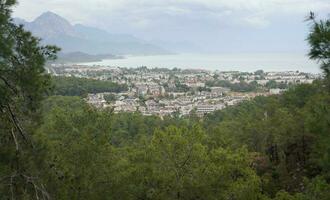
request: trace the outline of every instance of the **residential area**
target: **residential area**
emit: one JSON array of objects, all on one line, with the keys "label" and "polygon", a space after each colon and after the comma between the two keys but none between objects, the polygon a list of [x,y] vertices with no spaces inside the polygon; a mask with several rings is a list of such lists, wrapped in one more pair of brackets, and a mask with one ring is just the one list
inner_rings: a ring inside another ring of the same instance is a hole
[{"label": "residential area", "polygon": [[76,77],[107,81],[111,81],[115,83],[127,85],[128,91],[117,93],[105,93],[87,94],[86,101],[90,104],[101,109],[113,109],[115,113],[124,112],[139,112],[145,115],[157,115],[163,117],[169,115],[187,116],[185,115],[195,114],[200,117],[212,112],[223,109],[228,106],[235,105],[245,100],[251,99],[257,96],[267,96],[280,94],[295,84],[311,83],[322,75],[301,72],[297,71],[275,72],[265,72],[261,70],[254,72],[245,72],[231,71],[229,72],[172,68],[174,69],[157,68],[151,69],[146,67],[134,68],[126,68],[99,66],[73,65],[68,64],[64,65],[54,64],[47,68],[48,72],[55,76]]}]

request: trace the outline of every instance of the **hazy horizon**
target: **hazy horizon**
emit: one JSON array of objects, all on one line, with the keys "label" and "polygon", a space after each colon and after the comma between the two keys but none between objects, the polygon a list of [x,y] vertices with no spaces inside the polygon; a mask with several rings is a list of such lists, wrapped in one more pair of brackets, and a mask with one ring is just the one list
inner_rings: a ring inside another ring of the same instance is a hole
[{"label": "hazy horizon", "polygon": [[116,1],[96,0],[88,0],[83,2],[76,0],[51,0],[46,2],[38,0],[21,0],[14,10],[14,16],[30,21],[46,11],[52,11],[64,17],[73,24],[82,24],[106,30],[112,33],[117,33],[133,35],[144,40],[158,45],[179,53],[191,52],[204,53],[254,53],[259,52],[276,53],[302,53],[307,52],[308,46],[305,40],[308,33],[308,23],[303,21],[310,11],[314,11],[321,18],[327,15],[330,9],[330,1],[326,0],[250,0],[246,1],[240,0],[229,1],[217,0],[166,1],[160,0],[142,0],[138,1],[128,0]]},{"label": "hazy horizon", "polygon": [[201,69],[213,71],[217,70],[220,71],[231,71],[254,72],[258,70],[262,70],[266,72],[293,71],[297,71],[311,73],[320,73],[320,70],[316,62],[309,60],[308,57],[298,54],[270,54],[264,53],[262,54],[186,54],[142,56],[127,56],[123,59],[106,59],[102,61],[79,63],[77,64],[91,66],[95,65],[117,67],[121,67],[134,68],[144,66],[151,68],[167,68],[171,69],[175,68],[188,69]]}]

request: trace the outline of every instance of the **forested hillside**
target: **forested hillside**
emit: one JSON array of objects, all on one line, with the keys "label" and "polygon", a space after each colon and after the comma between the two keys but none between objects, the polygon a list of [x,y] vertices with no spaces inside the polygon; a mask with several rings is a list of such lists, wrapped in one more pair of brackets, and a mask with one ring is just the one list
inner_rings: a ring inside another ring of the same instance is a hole
[{"label": "forested hillside", "polygon": [[[287,92],[280,96],[258,97],[254,99],[201,118],[192,115],[186,118],[170,117],[163,119],[153,116],[143,116],[138,113],[132,114],[124,113],[116,114],[109,110],[98,110],[90,106],[79,96],[93,89],[94,81],[68,79],[59,86],[59,81],[46,75],[43,67],[46,61],[55,58],[58,48],[50,46],[40,46],[38,40],[12,22],[10,16],[13,0],[0,1],[0,160],[0,199],[73,199],[171,200],[175,199],[190,200],[324,200],[330,199],[330,50],[330,21],[318,21],[311,16],[312,25],[309,40],[311,47],[310,57],[319,61],[324,73],[324,78],[313,83],[290,88]],[[76,91],[75,87],[82,84],[83,88]],[[53,91],[57,96],[50,95]]]},{"label": "forested hillside", "polygon": [[50,97],[43,105],[43,123],[37,130],[36,137],[44,149],[46,163],[44,169],[50,166],[47,177],[51,176],[47,185],[56,189],[55,196],[59,199],[80,199],[82,194],[87,199],[237,199],[315,199],[329,199],[329,162],[328,157],[330,137],[330,95],[321,88],[321,81],[311,85],[303,85],[289,91],[282,96],[259,97],[252,101],[212,114],[201,120],[192,116],[188,118],[169,118],[162,120],[157,117],[146,117],[139,114],[113,114],[108,111],[97,111],[76,97]]}]

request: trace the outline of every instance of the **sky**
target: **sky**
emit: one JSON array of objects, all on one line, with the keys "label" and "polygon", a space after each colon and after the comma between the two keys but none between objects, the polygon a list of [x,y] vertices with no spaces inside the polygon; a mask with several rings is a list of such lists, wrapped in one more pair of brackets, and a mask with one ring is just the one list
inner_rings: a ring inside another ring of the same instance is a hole
[{"label": "sky", "polygon": [[329,17],[330,11],[330,0],[18,0],[19,4],[14,9],[14,16],[30,21],[46,11],[52,11],[66,18],[73,24],[79,23],[104,29],[112,33],[119,33],[130,34],[148,41],[161,44],[184,46],[196,51],[212,53],[217,52],[237,53],[248,52],[306,52],[307,46],[305,39],[308,33],[308,24],[304,20],[310,11],[315,12],[319,18]]}]

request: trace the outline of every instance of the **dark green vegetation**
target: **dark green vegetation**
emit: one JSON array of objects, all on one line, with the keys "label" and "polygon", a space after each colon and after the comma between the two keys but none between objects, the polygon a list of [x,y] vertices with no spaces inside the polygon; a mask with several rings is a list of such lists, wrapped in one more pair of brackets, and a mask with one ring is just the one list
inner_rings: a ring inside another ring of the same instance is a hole
[{"label": "dark green vegetation", "polygon": [[308,20],[312,22],[312,30],[308,37],[308,41],[311,47],[311,49],[309,53],[310,58],[315,60],[319,62],[324,73],[326,77],[325,79],[328,81],[328,86],[330,86],[330,32],[330,20],[324,20],[316,21],[314,13],[311,13],[311,14]]},{"label": "dark green vegetation", "polygon": [[116,83],[114,83],[110,81],[102,81],[83,78],[69,77],[53,77],[52,79],[54,87],[54,94],[56,95],[69,96],[84,96],[88,94],[89,93],[93,93],[114,92],[123,92],[128,90],[128,89],[127,85],[120,85]]},{"label": "dark green vegetation", "polygon": [[136,114],[113,114],[108,111],[99,111],[89,106],[77,97],[52,97],[45,101],[42,108],[42,124],[35,133],[35,138],[40,147],[39,152],[44,156],[41,168],[46,177],[45,182],[53,196],[57,199],[97,199],[239,199],[284,199],[309,199],[318,195],[322,199],[328,199],[329,161],[328,157],[330,136],[328,134],[330,130],[330,95],[323,90],[320,82],[312,85],[303,85],[289,91],[282,96],[262,97],[208,116],[202,120],[192,118],[169,118],[162,120],[157,117],[147,117]]},{"label": "dark green vegetation", "polygon": [[254,81],[250,83],[248,83],[244,81],[242,81],[238,83],[231,83],[230,81],[224,80],[217,80],[215,81],[208,81],[206,84],[207,86],[212,87],[223,87],[230,88],[232,91],[237,92],[250,92],[257,91],[258,87],[258,86],[257,82]]},{"label": "dark green vegetation", "polygon": [[33,150],[36,146],[34,143],[34,137],[30,134],[38,128],[39,117],[37,113],[41,101],[49,89],[51,84],[49,76],[45,75],[44,65],[46,60],[53,59],[58,49],[51,46],[40,46],[39,41],[21,27],[12,23],[10,16],[11,11],[10,8],[15,4],[15,0],[1,0],[0,3],[0,199],[29,199],[31,194],[46,195],[46,190],[38,178],[39,168],[40,157]]},{"label": "dark green vegetation", "polygon": [[[64,96],[51,96],[45,99],[46,95],[50,90],[51,80],[44,72],[43,66],[47,59],[53,58],[57,50],[55,47],[40,47],[37,40],[28,33],[10,22],[10,8],[15,2],[11,0],[1,0],[0,5],[0,96],[0,199],[111,199],[136,200],[141,199],[170,200],[177,199],[196,200],[201,199],[222,200],[326,200],[330,198],[330,98],[328,82],[329,72],[324,66],[329,57],[324,57],[323,51],[313,54],[313,58],[322,59],[325,78],[310,85],[301,85],[291,89],[281,96],[259,97],[255,99],[199,119],[194,116],[187,118],[168,118],[148,117],[137,114],[115,114],[107,110],[99,111],[86,104],[80,97]],[[323,46],[324,37],[329,37],[328,28],[319,35],[319,40]],[[314,21],[311,35],[315,34],[318,22]],[[72,93],[77,96],[83,93]]]},{"label": "dark green vegetation", "polygon": [[286,84],[288,83],[277,83],[276,81],[272,80],[270,80],[270,81],[266,83],[266,88],[271,89],[278,88],[282,89],[286,89],[291,85],[290,83]]}]

